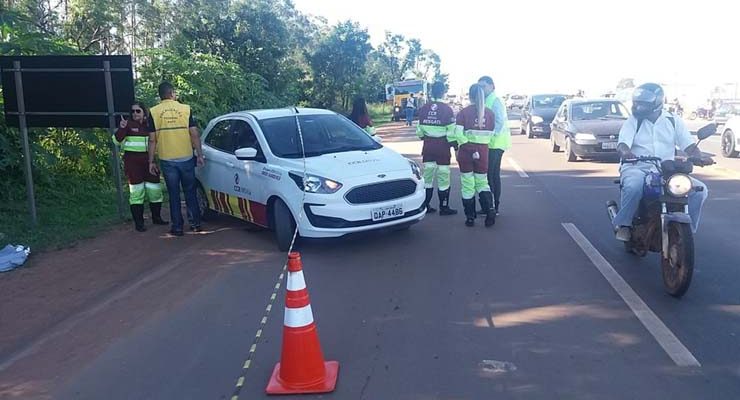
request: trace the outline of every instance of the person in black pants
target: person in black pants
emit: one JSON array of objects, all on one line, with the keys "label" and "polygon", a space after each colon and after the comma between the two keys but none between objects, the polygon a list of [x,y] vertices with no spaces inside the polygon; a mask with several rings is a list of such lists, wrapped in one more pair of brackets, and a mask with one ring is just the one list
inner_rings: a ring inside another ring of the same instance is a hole
[{"label": "person in black pants", "polygon": [[501,165],[504,149],[489,149],[488,170],[488,174],[487,176],[489,184],[493,193],[494,201],[494,206],[496,214],[498,215],[501,195]]},{"label": "person in black pants", "polygon": [[484,89],[486,97],[485,102],[486,107],[493,111],[495,118],[494,138],[489,146],[488,167],[488,182],[494,197],[494,207],[498,216],[501,197],[501,163],[504,152],[511,147],[511,135],[508,126],[508,118],[505,106],[501,98],[498,97],[495,92],[495,86],[491,77],[487,76],[482,76],[478,82]]}]

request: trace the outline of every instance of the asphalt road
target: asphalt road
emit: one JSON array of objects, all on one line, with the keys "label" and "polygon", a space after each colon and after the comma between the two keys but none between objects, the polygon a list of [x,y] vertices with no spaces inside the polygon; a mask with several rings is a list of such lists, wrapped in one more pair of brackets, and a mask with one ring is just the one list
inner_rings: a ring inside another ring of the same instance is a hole
[{"label": "asphalt road", "polygon": [[[333,394],[300,398],[371,399],[725,399],[740,398],[740,283],[738,233],[740,191],[730,162],[726,169],[707,168],[696,175],[710,186],[710,196],[696,240],[697,265],[692,286],[684,298],[677,300],[664,293],[655,254],[641,260],[626,254],[613,238],[603,203],[619,195],[613,183],[617,164],[594,162],[567,163],[562,154],[551,153],[546,140],[516,136],[513,147],[504,157],[502,214],[494,228],[464,227],[464,217],[430,215],[408,231],[375,233],[350,238],[301,244],[305,274],[325,357],[340,362],[339,384]],[[216,234],[200,239],[198,254],[233,253],[232,261],[209,264],[207,257],[178,259],[184,265],[155,279],[167,283],[139,285],[69,328],[63,336],[36,347],[34,351],[0,371],[0,398],[109,399],[225,399],[260,399],[280,351],[284,291],[282,285],[274,302],[269,300],[283,267],[284,256],[275,251],[268,232],[222,231],[235,223],[223,217],[208,225]],[[123,318],[126,303],[145,315],[117,335],[86,338],[96,344],[88,357],[73,362],[60,351],[85,334]],[[420,144],[409,129],[383,128],[384,144],[418,159]],[[186,295],[160,306],[191,267],[220,271],[212,278],[189,284]],[[268,305],[272,306],[247,370],[243,368]],[[458,169],[454,168],[453,190],[459,190]],[[456,191],[451,205],[462,210]],[[243,386],[236,388],[239,377],[244,375]]]}]

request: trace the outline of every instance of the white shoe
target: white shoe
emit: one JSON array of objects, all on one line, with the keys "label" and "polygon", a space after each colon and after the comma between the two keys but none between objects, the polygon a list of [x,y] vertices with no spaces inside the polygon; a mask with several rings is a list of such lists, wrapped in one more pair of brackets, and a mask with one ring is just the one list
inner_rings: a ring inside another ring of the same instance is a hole
[{"label": "white shoe", "polygon": [[626,226],[620,226],[616,231],[615,236],[617,240],[624,242],[629,242],[631,239],[631,228]]}]

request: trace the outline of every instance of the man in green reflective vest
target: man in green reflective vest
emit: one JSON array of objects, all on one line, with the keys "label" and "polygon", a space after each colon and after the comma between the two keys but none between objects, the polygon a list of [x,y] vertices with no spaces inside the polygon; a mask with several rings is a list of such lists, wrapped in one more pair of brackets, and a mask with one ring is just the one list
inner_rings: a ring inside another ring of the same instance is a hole
[{"label": "man in green reflective vest", "polygon": [[150,173],[148,159],[148,144],[149,134],[147,109],[139,102],[132,104],[131,111],[131,119],[122,118],[119,124],[119,128],[115,134],[115,140],[120,146],[123,152],[124,170],[129,182],[130,197],[129,198],[130,208],[136,231],[142,232],[146,231],[144,224],[144,200],[148,197],[153,224],[165,226],[168,222],[161,219],[161,207],[163,199],[163,194],[159,176]]},{"label": "man in green reflective vest", "polygon": [[486,107],[493,111],[495,118],[495,122],[494,137],[489,146],[488,169],[487,177],[489,185],[493,193],[494,201],[494,209],[498,216],[501,196],[501,163],[504,152],[511,147],[511,134],[508,125],[508,117],[505,105],[501,99],[496,95],[494,82],[490,76],[484,76],[479,79],[478,83],[483,86],[486,95],[485,102]]}]

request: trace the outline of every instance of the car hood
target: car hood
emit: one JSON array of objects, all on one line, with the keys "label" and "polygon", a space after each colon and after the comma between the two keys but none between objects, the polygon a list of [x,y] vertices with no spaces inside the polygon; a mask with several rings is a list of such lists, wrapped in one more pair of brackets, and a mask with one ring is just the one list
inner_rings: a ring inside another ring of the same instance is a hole
[{"label": "car hood", "polygon": [[572,121],[571,124],[574,133],[590,133],[596,136],[603,136],[618,135],[619,131],[626,120],[620,119],[615,119],[611,120],[594,120]]},{"label": "car hood", "polygon": [[543,118],[544,122],[547,123],[551,122],[554,118],[555,114],[557,113],[557,109],[553,108],[552,109],[548,108],[540,108],[538,109],[532,109],[531,114],[534,116],[538,116],[542,118]]},{"label": "car hood", "polygon": [[[390,149],[384,147],[379,149],[370,151],[356,151],[326,154],[319,156],[306,158],[306,168],[309,173],[340,181],[344,178],[352,178],[369,175],[376,175],[384,173],[403,170],[412,172],[407,159]],[[293,159],[287,160],[283,159],[287,166],[295,171],[303,171],[303,162],[299,159]]]}]

